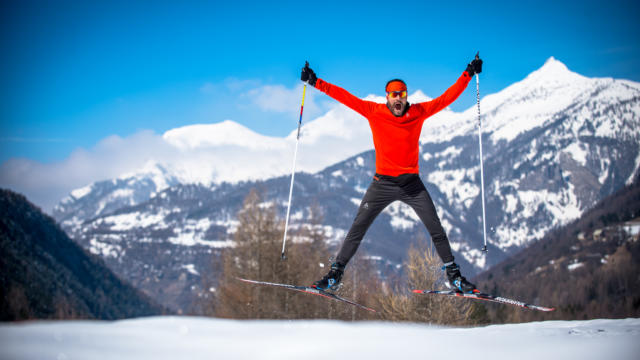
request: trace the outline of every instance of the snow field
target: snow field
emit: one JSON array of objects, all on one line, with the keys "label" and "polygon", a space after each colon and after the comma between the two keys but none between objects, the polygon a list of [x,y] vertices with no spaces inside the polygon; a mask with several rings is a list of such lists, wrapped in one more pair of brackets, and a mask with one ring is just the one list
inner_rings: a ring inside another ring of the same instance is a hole
[{"label": "snow field", "polygon": [[0,326],[0,359],[137,359],[322,359],[337,357],[351,360],[403,358],[437,359],[466,354],[476,359],[508,360],[545,359],[636,359],[639,349],[640,319],[572,321],[552,321],[465,328],[442,327],[420,324],[379,322],[299,321],[245,321],[190,317],[151,317],[111,322],[105,321],[42,321],[19,323],[5,323]]}]

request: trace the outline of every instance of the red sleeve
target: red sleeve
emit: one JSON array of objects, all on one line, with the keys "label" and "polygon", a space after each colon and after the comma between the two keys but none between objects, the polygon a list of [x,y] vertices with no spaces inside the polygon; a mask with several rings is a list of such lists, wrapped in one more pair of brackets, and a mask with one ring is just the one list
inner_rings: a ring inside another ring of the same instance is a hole
[{"label": "red sleeve", "polygon": [[372,112],[373,107],[376,103],[360,99],[342,88],[327,82],[321,79],[317,79],[315,86],[318,89],[341,103],[357,112],[365,117]]},{"label": "red sleeve", "polygon": [[419,104],[423,109],[428,117],[436,113],[445,108],[455,101],[459,96],[466,88],[472,77],[465,71],[464,71],[454,84],[445,91],[442,95],[437,98],[430,101],[421,103]]}]

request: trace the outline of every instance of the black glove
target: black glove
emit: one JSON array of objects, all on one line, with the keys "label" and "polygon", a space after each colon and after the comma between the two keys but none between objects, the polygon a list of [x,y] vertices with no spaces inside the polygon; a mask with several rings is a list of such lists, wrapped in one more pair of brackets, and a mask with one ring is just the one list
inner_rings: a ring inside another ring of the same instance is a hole
[{"label": "black glove", "polygon": [[309,63],[305,61],[305,67],[302,68],[301,76],[301,80],[304,82],[308,82],[310,85],[315,87],[316,81],[317,81],[317,77],[313,70],[309,67]]},{"label": "black glove", "polygon": [[482,66],[483,62],[479,57],[479,51],[476,55],[474,60],[468,64],[466,70],[470,77],[474,77],[474,74],[478,74],[482,72]]}]

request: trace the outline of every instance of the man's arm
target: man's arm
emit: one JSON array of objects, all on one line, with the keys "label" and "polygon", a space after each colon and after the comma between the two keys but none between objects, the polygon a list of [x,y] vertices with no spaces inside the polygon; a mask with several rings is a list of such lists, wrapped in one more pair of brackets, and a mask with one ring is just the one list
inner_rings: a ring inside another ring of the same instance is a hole
[{"label": "man's arm", "polygon": [[308,62],[306,62],[301,74],[301,80],[308,83],[336,100],[366,117],[372,110],[372,102],[365,101],[351,94],[342,88],[329,83],[321,79],[318,79],[315,73],[309,66]]},{"label": "man's arm", "polygon": [[448,106],[456,100],[459,96],[466,88],[472,77],[465,70],[455,83],[445,91],[442,95],[437,98],[427,102],[420,103],[428,117],[440,111]]},{"label": "man's arm", "polygon": [[373,102],[363,100],[353,95],[342,88],[327,82],[321,79],[317,79],[315,86],[318,89],[353,110],[366,117],[372,110],[372,106]]},{"label": "man's arm", "polygon": [[458,98],[461,93],[465,90],[469,82],[472,78],[474,74],[478,74],[482,72],[483,61],[479,57],[479,51],[473,60],[468,64],[466,69],[458,79],[454,85],[453,85],[443,94],[434,100],[420,104],[423,108],[427,115],[427,117],[432,115],[447,107]]}]

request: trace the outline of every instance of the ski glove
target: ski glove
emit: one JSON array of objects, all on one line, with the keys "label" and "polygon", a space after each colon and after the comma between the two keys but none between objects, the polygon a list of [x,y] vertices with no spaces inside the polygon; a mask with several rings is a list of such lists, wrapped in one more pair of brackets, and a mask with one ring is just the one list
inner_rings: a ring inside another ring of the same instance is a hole
[{"label": "ski glove", "polygon": [[482,72],[482,66],[483,62],[479,57],[479,51],[476,55],[474,60],[468,64],[466,70],[470,77],[474,77],[474,74],[478,74]]},{"label": "ski glove", "polygon": [[313,70],[310,68],[308,62],[305,62],[305,66],[302,70],[301,75],[301,80],[304,82],[308,82],[308,84],[315,87],[316,81],[317,81],[317,77]]}]

